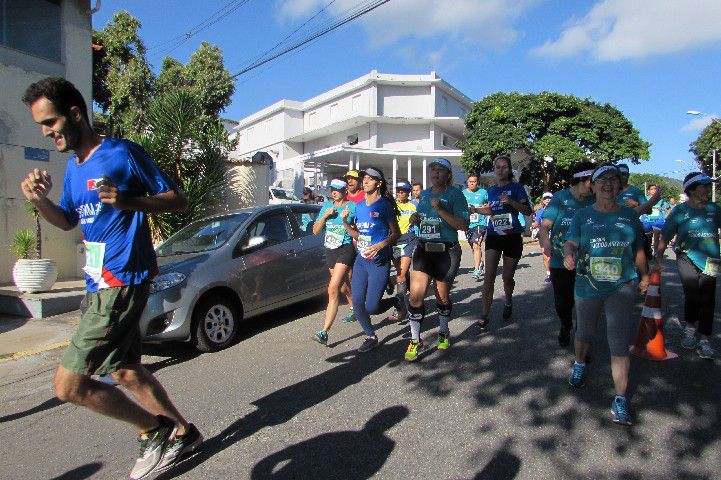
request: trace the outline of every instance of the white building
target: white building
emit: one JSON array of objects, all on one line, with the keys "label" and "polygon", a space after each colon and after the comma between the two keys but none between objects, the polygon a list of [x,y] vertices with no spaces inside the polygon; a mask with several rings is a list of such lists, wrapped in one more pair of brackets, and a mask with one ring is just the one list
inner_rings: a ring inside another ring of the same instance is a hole
[{"label": "white building", "polygon": [[[50,197],[56,202],[60,197],[68,155],[57,152],[52,141],[41,136],[40,128],[35,125],[27,108],[21,101],[25,89],[32,83],[48,76],[65,77],[79,89],[90,106],[92,95],[92,56],[91,52],[92,34],[90,0],[0,0],[0,83],[2,90],[0,97],[0,283],[9,282],[14,259],[8,250],[12,237],[21,228],[34,228],[34,223],[25,210],[25,201],[20,189],[20,183],[30,170],[37,168],[48,171],[52,175],[54,185]],[[64,232],[42,221],[43,257],[56,261],[61,277],[77,277],[82,273],[78,267],[77,245],[83,241],[79,228],[72,233]]]},{"label": "white building", "polygon": [[349,168],[361,169],[367,166],[381,167],[390,182],[403,179],[420,181],[426,186],[427,165],[434,157],[445,157],[454,164],[457,181],[463,181],[464,176],[459,164],[461,153],[454,145],[463,136],[464,120],[472,105],[472,100],[432,72],[427,75],[406,75],[382,74],[375,71],[306,101],[282,100],[241,120],[235,128],[238,138],[238,146],[231,159],[246,165],[252,155],[259,151],[269,152],[274,161],[274,183],[300,194],[304,185],[326,186],[331,178],[343,175]]}]

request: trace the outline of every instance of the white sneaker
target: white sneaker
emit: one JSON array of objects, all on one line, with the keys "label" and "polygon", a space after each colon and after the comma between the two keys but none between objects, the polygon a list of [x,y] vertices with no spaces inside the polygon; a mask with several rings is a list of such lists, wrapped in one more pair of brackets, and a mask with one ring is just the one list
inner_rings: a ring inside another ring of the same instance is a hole
[{"label": "white sneaker", "polygon": [[697,345],[696,334],[695,329],[690,328],[686,326],[683,331],[683,335],[680,343],[682,347],[688,350],[693,350]]},{"label": "white sneaker", "polygon": [[711,346],[709,340],[705,339],[701,339],[698,343],[696,351],[700,358],[711,360],[715,359],[715,351]]}]

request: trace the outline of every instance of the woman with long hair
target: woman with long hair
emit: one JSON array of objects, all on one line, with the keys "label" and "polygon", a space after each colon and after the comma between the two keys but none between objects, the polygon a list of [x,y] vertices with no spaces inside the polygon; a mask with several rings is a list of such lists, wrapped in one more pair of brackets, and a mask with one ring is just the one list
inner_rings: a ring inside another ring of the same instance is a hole
[{"label": "woman with long hair", "polygon": [[436,303],[439,321],[439,327],[436,345],[439,350],[446,350],[450,345],[449,323],[452,309],[450,292],[461,261],[461,248],[458,242],[458,230],[467,231],[469,223],[468,203],[463,193],[452,185],[452,173],[450,161],[439,157],[430,163],[430,178],[432,186],[421,193],[415,221],[419,224],[418,244],[413,254],[411,275],[409,319],[411,330],[411,340],[405,354],[405,360],[414,361],[424,349],[420,336],[421,326],[425,315],[424,298],[431,281],[434,280]]},{"label": "woman with long hair", "polygon": [[505,296],[505,303],[502,316],[505,321],[512,316],[512,296],[515,284],[514,275],[523,250],[523,241],[522,236],[524,229],[519,220],[519,213],[525,216],[532,215],[532,210],[525,188],[519,183],[514,183],[511,160],[508,156],[495,157],[493,164],[494,168],[495,182],[488,190],[488,206],[478,208],[478,212],[489,216],[486,239],[485,262],[485,275],[483,287],[483,308],[481,317],[477,324],[480,333],[487,331],[497,271],[499,262],[503,257],[503,272],[502,276]]},{"label": "woman with long hair", "polygon": [[[344,227],[341,212],[348,211],[347,220],[351,224],[355,219],[356,204],[347,200],[347,183],[340,179],[333,179],[330,184],[331,199],[324,204],[320,215],[313,226],[313,234],[318,235],[325,229],[324,243],[326,258],[326,262],[330,272],[330,280],[328,286],[328,302],[323,329],[314,334],[313,339],[324,345],[328,343],[328,333],[334,322],[338,311],[339,300],[341,293],[345,296],[349,305],[353,305],[349,283],[348,272],[354,262],[356,253],[352,243],[352,237]],[[349,315],[353,315],[352,307]]]},{"label": "woman with long hair", "polygon": [[382,298],[389,277],[391,258],[391,248],[400,236],[397,220],[398,211],[395,200],[389,191],[384,175],[380,170],[368,167],[363,178],[363,188],[366,198],[356,204],[356,221],[354,226],[348,219],[351,213],[347,210],[340,212],[344,227],[355,240],[358,253],[354,262],[351,284],[354,312],[366,336],[358,351],[366,352],[376,347],[378,340],[371,322],[370,315],[383,313],[397,304],[397,297]]}]

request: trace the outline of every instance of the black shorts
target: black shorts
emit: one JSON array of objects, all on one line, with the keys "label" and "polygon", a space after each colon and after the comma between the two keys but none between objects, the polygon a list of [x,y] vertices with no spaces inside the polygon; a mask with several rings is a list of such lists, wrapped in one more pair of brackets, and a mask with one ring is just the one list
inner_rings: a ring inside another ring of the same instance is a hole
[{"label": "black shorts", "polygon": [[477,225],[468,229],[466,232],[466,238],[469,244],[478,244],[482,243],[486,234],[486,227],[482,225]]},{"label": "black shorts", "polygon": [[326,262],[329,269],[333,269],[337,263],[340,263],[352,267],[356,256],[356,248],[351,244],[345,244],[335,249],[325,249],[326,257]]},{"label": "black shorts", "polygon": [[508,235],[488,235],[486,238],[486,245],[485,250],[495,250],[501,252],[505,256],[510,258],[519,259],[521,258],[523,249],[523,240],[521,234],[512,234]]},{"label": "black shorts", "polygon": [[399,258],[403,257],[412,258],[413,252],[416,247],[418,239],[412,232],[408,232],[400,236],[396,243],[392,248],[393,254],[393,258]]},{"label": "black shorts", "polygon": [[450,248],[442,252],[427,252],[423,246],[423,242],[419,241],[412,258],[412,270],[425,273],[435,280],[449,284],[453,282],[460,266],[461,255],[462,251],[460,245],[456,243]]}]

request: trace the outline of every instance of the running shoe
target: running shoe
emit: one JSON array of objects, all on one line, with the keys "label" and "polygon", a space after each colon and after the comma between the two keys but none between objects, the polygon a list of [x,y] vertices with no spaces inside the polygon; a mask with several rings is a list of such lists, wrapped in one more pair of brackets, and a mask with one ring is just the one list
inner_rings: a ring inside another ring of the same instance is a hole
[{"label": "running shoe", "polygon": [[714,349],[712,348],[708,339],[701,339],[698,343],[696,351],[700,358],[710,360],[714,360],[716,355]]},{"label": "running shoe", "polygon": [[512,315],[512,305],[508,305],[506,304],[503,309],[502,318],[505,320],[509,320]]},{"label": "running shoe", "polygon": [[477,328],[478,332],[479,335],[488,331],[488,329],[489,321],[488,316],[482,315],[478,322],[476,322],[475,327]]},{"label": "running shoe", "polygon": [[544,280],[544,283],[551,283],[551,280],[550,275],[547,275]]},{"label": "running shoe", "polygon": [[449,338],[449,333],[439,333],[436,345],[439,350],[444,350],[448,349],[450,345]]},{"label": "running shoe", "polygon": [[377,337],[373,336],[375,337],[366,337],[364,341],[358,349],[358,352],[363,353],[367,352],[373,349],[378,345],[378,341]]},{"label": "running shoe", "polygon": [[472,278],[476,280],[479,280],[480,278],[480,269],[474,269],[472,273]]},{"label": "running shoe", "polygon": [[357,320],[356,316],[355,316],[353,308],[349,308],[349,314],[345,317],[342,320],[343,323],[349,323],[356,322]]},{"label": "running shoe", "polygon": [[162,459],[156,470],[157,472],[170,467],[179,461],[185,456],[192,453],[203,441],[203,437],[194,424],[190,424],[184,436],[175,436],[168,442]]},{"label": "running shoe", "polygon": [[569,385],[574,387],[579,388],[583,386],[585,382],[585,364],[581,364],[574,362],[571,374],[568,381]]},{"label": "running shoe", "polygon": [[130,480],[138,480],[147,478],[155,471],[162,460],[164,452],[170,441],[176,431],[176,425],[170,418],[159,415],[157,417],[160,425],[155,429],[139,435],[138,439],[140,447],[138,458],[129,476]]},{"label": "running shoe", "polygon": [[388,317],[389,320],[394,322],[399,320],[399,313],[397,308],[394,308],[391,313]]},{"label": "running shoe", "polygon": [[327,331],[323,330],[322,330],[315,333],[312,338],[317,342],[323,345],[327,345],[328,339],[328,335]]},{"label": "running shoe", "polygon": [[611,413],[612,413],[613,422],[617,424],[628,426],[632,426],[632,421],[627,400],[624,396],[616,395],[612,403]]},{"label": "running shoe", "polygon": [[569,326],[562,325],[559,332],[558,336],[558,340],[559,346],[564,347],[568,346],[570,343],[570,339],[571,327]]},{"label": "running shoe", "polygon": [[418,359],[419,355],[423,350],[423,341],[421,340],[415,341],[411,340],[407,349],[405,353],[405,360],[410,361],[414,361]]},{"label": "running shoe", "polygon": [[695,330],[686,326],[683,331],[681,345],[684,349],[692,350],[697,347],[696,333]]}]

